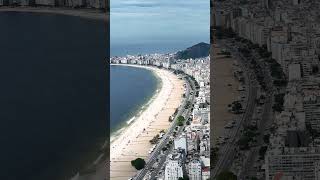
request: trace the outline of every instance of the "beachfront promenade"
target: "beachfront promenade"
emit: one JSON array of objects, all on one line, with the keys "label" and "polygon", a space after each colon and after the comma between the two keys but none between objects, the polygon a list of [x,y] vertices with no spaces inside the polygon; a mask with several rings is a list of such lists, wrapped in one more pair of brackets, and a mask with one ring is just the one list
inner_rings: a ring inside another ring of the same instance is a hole
[{"label": "beachfront promenade", "polygon": [[234,76],[234,72],[236,71],[235,60],[231,57],[227,57],[224,55],[220,55],[221,51],[221,46],[215,45],[214,51],[213,72],[214,76],[213,83],[214,87],[213,100],[214,98],[213,105],[213,132],[214,130],[213,137],[214,143],[216,143],[218,138],[224,135],[225,131],[225,126],[230,122],[236,118],[237,116],[228,111],[228,105],[237,99],[240,94],[238,90],[240,84]]},{"label": "beachfront promenade", "polygon": [[[146,177],[147,172],[148,174],[148,169],[152,169],[153,168],[153,171],[149,172],[149,179],[156,178],[164,167],[165,166],[168,155],[173,153],[173,151],[174,147],[172,147],[168,150],[164,152],[163,153],[162,149],[169,141],[169,137],[172,136],[176,127],[176,119],[172,122],[174,122],[166,134],[161,140],[161,141],[157,146],[156,150],[150,156],[145,168],[143,170],[139,171],[137,175],[133,178],[136,180],[143,179],[141,178]],[[192,91],[192,89],[195,89],[195,84],[193,81],[190,83],[186,84],[186,92],[187,96],[183,101],[181,108],[179,109],[177,113],[176,118],[180,116],[187,117],[191,114],[191,110],[190,108],[186,109],[184,107],[187,101],[191,102],[193,104],[195,100],[195,94],[189,95]],[[176,136],[180,136],[183,132],[183,128],[178,128],[180,129],[176,132]]]},{"label": "beachfront promenade", "polygon": [[[220,173],[223,169],[229,169],[233,162],[234,156],[236,156],[236,151],[238,147],[238,141],[241,134],[241,128],[252,116],[254,106],[254,102],[256,95],[257,91],[256,86],[254,86],[248,76],[248,69],[246,69],[238,59],[234,59],[234,61],[238,61],[237,66],[239,66],[241,70],[245,70],[245,80],[248,84],[245,88],[245,92],[246,100],[244,104],[245,108],[244,107],[245,113],[238,117],[229,113],[228,117],[236,118],[235,125],[236,127],[229,130],[225,129],[225,126],[214,127],[218,128],[215,137],[225,135],[227,134],[230,141],[227,142],[219,148],[219,153],[220,155],[217,161],[213,170],[212,176],[214,177]],[[218,64],[220,59],[218,53],[221,52],[221,48],[217,44],[215,47],[216,51],[215,58]],[[228,93],[232,95],[233,101],[237,100],[239,93],[236,93],[237,89],[233,90],[234,93]],[[227,85],[215,84],[216,89],[220,88],[227,87]],[[216,76],[215,83],[219,79],[223,77],[218,73]],[[221,104],[221,99],[216,99],[215,103]],[[229,121],[229,123],[233,119],[225,119],[226,122],[222,122],[225,124]],[[233,73],[228,72],[230,77],[231,77]],[[224,103],[224,109],[226,110],[227,106]],[[215,73],[220,72],[217,68]],[[214,97],[219,97],[216,93]],[[237,88],[238,88],[239,84],[237,82]],[[237,69],[232,70],[235,72]],[[238,63],[241,64],[241,66],[238,65]],[[216,106],[214,110],[217,110]],[[216,116],[214,119],[218,118]],[[215,114],[219,115],[220,113]],[[233,69],[229,69],[229,71]]]},{"label": "beachfront promenade", "polygon": [[170,116],[174,114],[176,110],[180,105],[182,101],[182,95],[184,92],[183,81],[171,72],[167,70],[144,66],[135,66],[141,68],[146,68],[151,70],[162,80],[162,86],[157,94],[153,98],[150,104],[141,115],[134,120],[115,140],[111,142],[111,152],[110,159],[111,163],[110,168],[110,179],[128,179],[134,176],[138,172],[131,165],[130,161],[139,157],[148,160],[149,155],[148,151],[152,146],[149,141],[162,130],[167,130],[170,126],[171,122],[168,121]]}]

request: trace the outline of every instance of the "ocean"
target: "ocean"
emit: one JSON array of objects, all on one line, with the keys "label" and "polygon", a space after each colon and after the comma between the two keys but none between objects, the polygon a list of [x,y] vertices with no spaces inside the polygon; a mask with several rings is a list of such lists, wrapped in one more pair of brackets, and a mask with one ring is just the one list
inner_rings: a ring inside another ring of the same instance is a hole
[{"label": "ocean", "polygon": [[125,66],[116,66],[110,66],[110,126],[113,136],[115,132],[127,126],[130,119],[134,120],[134,118],[143,108],[147,108],[147,103],[150,101],[151,97],[155,95],[157,89],[161,87],[161,81],[155,76],[151,70],[141,68]]},{"label": "ocean", "polygon": [[172,53],[192,46],[198,43],[203,42],[209,43],[210,15],[210,1],[188,0],[160,0],[112,0],[110,3],[110,42],[111,56],[118,56],[155,53]]},{"label": "ocean", "polygon": [[80,169],[82,169],[96,158],[99,149],[105,140],[108,133],[107,114],[109,108],[107,96],[109,92],[107,86],[108,78],[106,59],[109,55],[108,34],[105,22],[60,15],[28,13],[0,12],[1,35],[0,46],[0,142],[1,180],[52,180],[67,179]]}]

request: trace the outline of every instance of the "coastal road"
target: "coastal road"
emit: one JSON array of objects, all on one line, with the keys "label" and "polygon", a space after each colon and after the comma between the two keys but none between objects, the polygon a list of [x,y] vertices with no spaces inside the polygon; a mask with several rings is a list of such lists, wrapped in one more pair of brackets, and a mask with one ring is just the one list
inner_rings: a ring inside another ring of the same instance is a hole
[{"label": "coastal road", "polygon": [[[171,148],[166,151],[165,151],[164,155],[160,155],[159,157],[160,157],[158,162],[157,167],[151,174],[151,180],[156,180],[156,178],[158,174],[161,170],[162,168],[165,164],[166,159],[169,154],[172,153],[173,149],[174,149],[172,144],[170,147]],[[183,112],[182,116],[187,117],[189,117],[191,113],[191,107],[188,108],[188,109]],[[190,96],[189,97],[189,101],[192,103],[190,104],[194,104],[195,94],[197,93],[193,92],[194,93]],[[195,84],[193,80],[191,80],[191,84],[188,84],[188,89],[196,89],[195,86]],[[185,126],[181,127],[180,127],[177,133],[177,137],[178,136],[182,133]]]},{"label": "coastal road", "polygon": [[[142,180],[148,172],[156,162],[158,157],[160,157],[161,152],[163,147],[165,147],[167,143],[168,143],[170,139],[169,138],[173,133],[176,126],[177,121],[176,120],[180,115],[184,115],[185,110],[184,108],[188,99],[189,101],[190,97],[189,95],[190,93],[190,88],[188,83],[185,84],[187,84],[186,93],[186,97],[183,101],[180,107],[179,108],[177,113],[172,123],[172,124],[165,135],[163,137],[157,145],[155,149],[151,154],[149,157],[148,161],[146,163],[145,168],[144,168],[137,173],[136,176],[133,177],[133,179],[138,180]],[[195,93],[193,93],[192,97],[192,101],[193,99]],[[164,156],[160,159],[164,158],[164,161],[166,157]],[[159,161],[162,162],[163,160]],[[186,81],[185,79],[185,82],[188,82]]]},{"label": "coastal road", "polygon": [[[237,152],[237,139],[240,137],[241,133],[241,128],[251,120],[254,111],[255,105],[255,101],[257,94],[257,88],[255,80],[252,80],[251,76],[252,72],[248,67],[244,65],[245,63],[245,58],[244,60],[236,51],[232,53],[237,55],[239,55],[234,57],[241,57],[240,59],[237,59],[240,63],[241,64],[246,76],[246,82],[248,83],[247,102],[245,112],[242,116],[240,120],[240,122],[236,128],[232,133],[230,136],[231,141],[230,141],[224,146],[219,151],[220,156],[212,172],[211,176],[214,177],[218,175],[222,170],[229,169]],[[231,48],[224,44],[229,49]]]},{"label": "coastal road", "polygon": [[259,159],[259,147],[261,147],[262,146],[264,142],[263,137],[267,126],[268,128],[271,124],[272,103],[272,98],[268,99],[265,105],[261,121],[258,128],[259,133],[260,133],[257,138],[257,147],[251,148],[250,151],[249,156],[247,160],[241,170],[239,177],[240,179],[244,179],[247,176],[251,177],[255,177],[256,175],[255,171],[253,170],[253,166],[255,163],[255,159],[256,161],[258,157]]},{"label": "coastal road", "polygon": [[[255,177],[257,174],[257,170],[254,170],[255,160],[258,160],[257,159],[259,155],[259,148],[263,146],[264,140],[263,142],[263,137],[266,131],[267,127],[270,127],[272,123],[272,117],[273,93],[272,89],[274,88],[272,79],[271,74],[267,66],[267,65],[262,59],[257,52],[253,52],[253,56],[257,59],[256,61],[258,65],[262,68],[262,71],[264,79],[265,85],[266,83],[267,94],[263,108],[264,109],[262,115],[261,119],[258,125],[258,129],[259,135],[257,136],[257,140],[256,147],[251,148],[250,151],[249,156],[244,163],[244,164],[241,168],[241,170],[239,176],[240,179],[244,179],[247,177]],[[249,67],[249,63],[245,59],[242,54],[239,53],[238,50],[233,47],[230,46],[228,42],[226,43],[229,49],[230,49],[240,57],[244,63],[248,63],[246,67]]]},{"label": "coastal road", "polygon": [[253,169],[255,162],[259,157],[259,148],[263,145],[264,141],[263,138],[266,131],[268,127],[270,127],[272,123],[272,117],[273,93],[272,89],[274,88],[272,79],[271,75],[266,66],[262,60],[260,56],[257,61],[257,62],[263,69],[264,80],[266,84],[267,93],[268,91],[270,92],[266,97],[262,117],[259,124],[258,125],[258,132],[260,133],[257,138],[257,147],[251,148],[248,159],[247,160],[242,168],[242,170],[239,175],[240,179],[244,179],[246,176],[251,177],[255,177],[257,173],[257,171]]}]

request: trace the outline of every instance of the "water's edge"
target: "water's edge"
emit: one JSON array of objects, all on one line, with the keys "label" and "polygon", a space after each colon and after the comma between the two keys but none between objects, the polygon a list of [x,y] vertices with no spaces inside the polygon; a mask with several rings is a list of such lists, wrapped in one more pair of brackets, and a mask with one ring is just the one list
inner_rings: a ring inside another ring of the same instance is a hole
[{"label": "water's edge", "polygon": [[[157,86],[156,86],[155,90],[151,96],[146,98],[145,102],[137,106],[141,106],[140,107],[133,111],[128,113],[129,115],[129,117],[121,124],[119,129],[113,130],[113,132],[110,128],[110,144],[120,136],[122,132],[124,132],[135,120],[138,117],[145,111],[158,95],[162,87],[162,81],[161,79],[154,70],[145,68],[143,66],[139,67],[138,67],[129,66],[138,69],[140,69],[142,68],[151,72],[157,82]],[[117,66],[118,65],[112,64],[109,65],[113,66]],[[123,66],[130,67],[123,64],[120,66]]]}]

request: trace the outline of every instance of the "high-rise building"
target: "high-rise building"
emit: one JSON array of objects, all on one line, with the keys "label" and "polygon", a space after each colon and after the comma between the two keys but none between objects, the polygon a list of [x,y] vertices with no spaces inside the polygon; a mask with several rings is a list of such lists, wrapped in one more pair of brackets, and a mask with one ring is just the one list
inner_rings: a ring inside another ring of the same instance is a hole
[{"label": "high-rise building", "polygon": [[29,4],[29,0],[20,0],[20,5],[23,6],[28,6]]},{"label": "high-rise building", "polygon": [[201,180],[202,178],[202,169],[201,162],[199,160],[195,159],[193,159],[189,164],[189,179],[192,180]]},{"label": "high-rise building", "polygon": [[301,0],[292,0],[293,5],[297,5],[301,4]]},{"label": "high-rise building", "polygon": [[288,68],[289,77],[289,81],[296,80],[301,80],[301,68],[300,64],[290,64]]},{"label": "high-rise building", "polygon": [[263,0],[264,4],[264,7],[268,9],[269,7],[270,9],[270,0]]},{"label": "high-rise building", "polygon": [[174,149],[178,150],[179,149],[184,150],[187,155],[187,139],[185,135],[181,135],[181,136],[175,139],[174,142]]},{"label": "high-rise building", "polygon": [[178,180],[179,177],[183,177],[183,173],[182,162],[181,154],[176,155],[172,155],[172,154],[168,156],[168,158],[167,163],[165,167],[165,180]]},{"label": "high-rise building", "polygon": [[282,149],[277,149],[269,151],[266,157],[266,170],[265,168],[266,176],[266,180],[273,180],[276,175],[281,174],[283,179],[288,179],[292,178],[304,180],[314,180],[317,173],[319,169],[317,165],[320,161],[320,151],[319,147],[308,147],[290,148],[286,147]]},{"label": "high-rise building", "polygon": [[304,97],[303,107],[304,107],[306,119],[306,123],[311,126],[311,129],[317,132],[320,132],[320,106],[319,108],[320,102],[320,97],[319,97],[315,95],[311,95]]},{"label": "high-rise building", "polygon": [[35,0],[35,4],[37,5],[50,6],[55,6],[55,0]]}]

